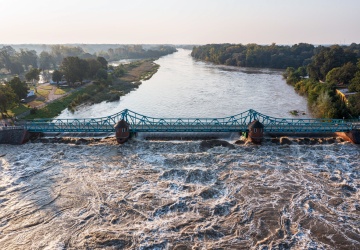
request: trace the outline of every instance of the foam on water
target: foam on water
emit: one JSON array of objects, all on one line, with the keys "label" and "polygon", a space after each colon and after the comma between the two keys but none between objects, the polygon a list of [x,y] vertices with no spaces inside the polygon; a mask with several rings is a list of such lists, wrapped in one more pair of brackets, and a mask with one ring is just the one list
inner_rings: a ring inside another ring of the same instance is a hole
[{"label": "foam on water", "polygon": [[0,244],[3,249],[147,249],[218,249],[360,249],[360,151],[359,146],[340,141],[330,144],[303,145],[296,143],[289,145],[279,145],[268,141],[260,146],[248,144],[231,147],[221,147],[201,148],[201,141],[158,141],[132,140],[123,145],[96,143],[87,145],[40,143],[30,143],[20,146],[0,145],[0,205]]}]

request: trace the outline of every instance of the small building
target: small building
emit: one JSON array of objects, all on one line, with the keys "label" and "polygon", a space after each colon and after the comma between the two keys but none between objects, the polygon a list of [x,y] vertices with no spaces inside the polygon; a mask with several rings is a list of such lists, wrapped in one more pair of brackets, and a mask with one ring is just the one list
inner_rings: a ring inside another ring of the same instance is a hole
[{"label": "small building", "polygon": [[116,138],[118,143],[121,144],[127,141],[130,136],[129,124],[123,119],[116,123],[114,127],[115,129]]},{"label": "small building", "polygon": [[248,126],[249,133],[248,134],[248,140],[249,140],[254,143],[261,143],[262,139],[263,139],[263,135],[264,125],[257,120],[253,120]]},{"label": "small building", "polygon": [[350,91],[346,88],[342,88],[344,89],[336,89],[336,93],[340,96],[341,99],[347,106],[348,102],[348,97],[352,95],[356,94],[356,92],[348,92]]}]

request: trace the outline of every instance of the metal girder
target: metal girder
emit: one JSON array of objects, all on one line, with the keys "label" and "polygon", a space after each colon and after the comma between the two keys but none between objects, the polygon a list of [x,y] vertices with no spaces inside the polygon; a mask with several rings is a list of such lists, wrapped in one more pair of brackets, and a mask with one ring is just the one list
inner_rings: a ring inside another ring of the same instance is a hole
[{"label": "metal girder", "polygon": [[329,132],[344,132],[349,131],[358,126],[359,120],[348,121],[340,119],[304,119],[282,118],[276,118],[265,115],[251,109],[236,115],[220,118],[157,118],[149,117],[126,109],[111,116],[96,118],[72,119],[45,119],[27,120],[23,121],[24,128],[32,132],[114,132],[114,126],[118,121],[123,119],[129,124],[131,132],[242,132],[247,131],[248,124],[254,120],[259,120],[264,126],[264,132],[304,132],[308,133]]}]

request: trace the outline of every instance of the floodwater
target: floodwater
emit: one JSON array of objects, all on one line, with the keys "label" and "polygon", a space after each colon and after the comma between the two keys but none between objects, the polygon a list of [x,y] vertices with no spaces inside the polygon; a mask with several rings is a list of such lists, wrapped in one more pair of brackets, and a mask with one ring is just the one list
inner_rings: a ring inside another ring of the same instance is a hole
[{"label": "floodwater", "polygon": [[221,66],[195,60],[190,56],[191,50],[180,49],[175,53],[161,58],[154,62],[160,65],[159,71],[149,80],[143,82],[138,89],[123,97],[118,102],[105,102],[90,106],[81,107],[74,114],[67,110],[63,111],[58,118],[89,118],[108,116],[126,109],[148,116],[159,117],[224,117],[234,115],[252,109],[267,115],[277,117],[291,117],[290,110],[298,110],[305,114],[300,117],[310,117],[307,107],[307,102],[305,98],[297,94],[292,87],[286,84],[281,75],[282,71],[265,69],[242,68],[227,66]]},{"label": "floodwater", "polygon": [[[176,141],[146,140],[140,136],[118,146],[114,137],[94,140],[74,139],[43,139],[22,145],[0,145],[0,249],[142,249],[259,249],[263,250],[278,249],[342,249],[351,250],[360,249],[360,147],[337,138],[309,139],[291,139],[288,146],[268,137],[262,145],[245,144],[237,145],[234,136],[219,144],[205,143],[201,141]],[[157,60],[161,66],[159,72],[134,91],[117,102],[100,104],[81,108],[74,114],[64,111],[60,117],[95,117],[111,115],[125,108],[151,116],[176,117],[218,117],[236,114],[251,108],[271,116],[288,117],[289,111],[294,109],[307,112],[305,99],[297,94],[282,79],[279,71],[235,68],[220,66],[192,60],[187,49]]]},{"label": "floodwater", "polygon": [[0,145],[0,249],[314,249],[360,249],[360,147],[337,139],[317,140],[315,144],[305,140],[294,140],[290,146],[266,141],[260,146],[249,144],[240,145],[230,144],[225,147],[206,147],[199,141],[150,141],[134,139],[119,147],[114,138],[83,145],[78,143],[28,143],[22,146]]}]

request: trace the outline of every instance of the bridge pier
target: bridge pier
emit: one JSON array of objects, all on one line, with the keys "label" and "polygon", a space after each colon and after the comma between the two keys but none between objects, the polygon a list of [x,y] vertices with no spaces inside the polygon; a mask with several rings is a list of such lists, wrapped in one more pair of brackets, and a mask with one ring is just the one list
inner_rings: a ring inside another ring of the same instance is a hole
[{"label": "bridge pier", "polygon": [[349,141],[355,144],[360,144],[360,130],[352,130],[348,132],[336,132],[335,134],[340,137],[347,141]]},{"label": "bridge pier", "polygon": [[255,120],[251,122],[248,127],[248,140],[249,140],[254,143],[259,144],[262,142],[263,138],[264,129],[264,125],[257,120]]},{"label": "bridge pier", "polygon": [[130,137],[130,135],[129,124],[123,119],[116,123],[116,125],[114,126],[116,133],[116,138],[118,143],[121,144],[125,143]]},{"label": "bridge pier", "polygon": [[0,144],[8,144],[19,145],[25,143],[29,138],[29,134],[27,130],[23,128],[19,127],[13,127],[9,126],[11,127],[6,127],[0,128]]}]

